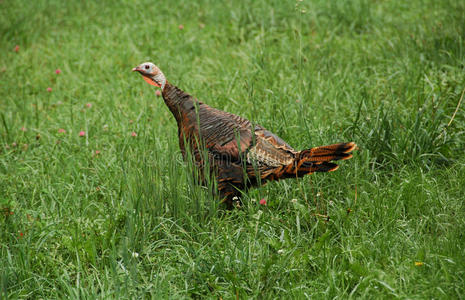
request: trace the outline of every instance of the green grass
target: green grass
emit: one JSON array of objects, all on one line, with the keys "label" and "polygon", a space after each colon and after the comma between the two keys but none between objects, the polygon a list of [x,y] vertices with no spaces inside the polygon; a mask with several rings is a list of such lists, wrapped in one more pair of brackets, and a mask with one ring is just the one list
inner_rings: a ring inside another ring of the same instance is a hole
[{"label": "green grass", "polygon": [[[71,298],[261,298],[462,298],[465,293],[465,115],[464,102],[449,125],[465,85],[465,2],[457,0],[427,1],[239,1],[107,1],[83,3],[76,1],[5,1],[0,4],[0,298]],[[189,165],[182,162],[178,148],[176,123],[163,102],[131,68],[144,61],[154,61],[172,82],[210,105],[248,118],[274,132],[298,149],[330,143],[354,140],[360,147],[352,160],[343,162],[337,172],[272,183],[245,193],[242,209],[225,212],[205,189],[194,184]],[[268,206],[258,205],[260,198],[267,198]]]}]

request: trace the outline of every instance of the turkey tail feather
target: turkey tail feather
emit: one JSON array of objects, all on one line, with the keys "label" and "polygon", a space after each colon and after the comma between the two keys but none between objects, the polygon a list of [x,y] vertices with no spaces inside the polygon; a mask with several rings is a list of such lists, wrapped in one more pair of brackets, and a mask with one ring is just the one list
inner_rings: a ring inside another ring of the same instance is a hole
[{"label": "turkey tail feather", "polygon": [[336,160],[343,160],[350,159],[353,155],[349,153],[354,150],[356,146],[356,144],[352,142],[347,143],[343,143],[335,144],[324,146],[316,147],[299,152],[298,157],[299,160],[314,162],[322,162]]},{"label": "turkey tail feather", "polygon": [[337,170],[339,166],[331,161],[344,160],[350,159],[352,156],[351,152],[356,148],[356,144],[352,142],[342,143],[316,147],[300,151],[296,156],[295,161],[285,167],[281,175],[284,177],[293,177],[298,176],[298,177],[315,172],[329,172]]}]

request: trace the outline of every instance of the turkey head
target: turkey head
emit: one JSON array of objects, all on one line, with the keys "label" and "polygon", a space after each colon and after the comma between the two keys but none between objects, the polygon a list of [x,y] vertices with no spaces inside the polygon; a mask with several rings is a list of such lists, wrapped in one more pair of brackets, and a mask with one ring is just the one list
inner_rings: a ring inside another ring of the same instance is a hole
[{"label": "turkey head", "polygon": [[159,87],[163,90],[166,84],[166,79],[164,75],[158,67],[152,63],[148,62],[144,63],[143,63],[136,67],[132,69],[132,71],[136,71],[140,73],[145,81],[150,84]]}]

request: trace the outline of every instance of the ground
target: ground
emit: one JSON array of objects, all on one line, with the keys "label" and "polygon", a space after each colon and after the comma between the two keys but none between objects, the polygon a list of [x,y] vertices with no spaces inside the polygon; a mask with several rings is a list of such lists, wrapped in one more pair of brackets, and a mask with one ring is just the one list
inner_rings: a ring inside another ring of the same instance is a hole
[{"label": "ground", "polygon": [[[5,1],[0,4],[0,298],[119,298],[331,298],[461,298],[465,293],[465,150],[465,103],[459,103],[465,86],[465,1],[422,1],[156,1]],[[178,148],[176,123],[160,97],[131,69],[144,61],[154,61],[170,81],[211,106],[241,115],[273,131],[297,149],[344,141],[355,141],[360,147],[336,172],[271,183],[243,194],[243,208],[225,212],[209,192],[193,183],[189,164],[183,163]]]}]

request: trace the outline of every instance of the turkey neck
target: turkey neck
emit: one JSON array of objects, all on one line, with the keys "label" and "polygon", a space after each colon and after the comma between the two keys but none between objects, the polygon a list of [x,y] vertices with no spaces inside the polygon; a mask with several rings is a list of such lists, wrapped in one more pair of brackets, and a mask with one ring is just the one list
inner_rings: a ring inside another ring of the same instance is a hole
[{"label": "turkey neck", "polygon": [[196,100],[191,96],[183,91],[177,87],[173,85],[167,82],[162,92],[163,100],[164,98],[165,103],[168,107],[174,116],[179,126],[182,122],[184,116],[185,117],[191,110],[195,109],[195,101],[198,105],[202,104]]}]

